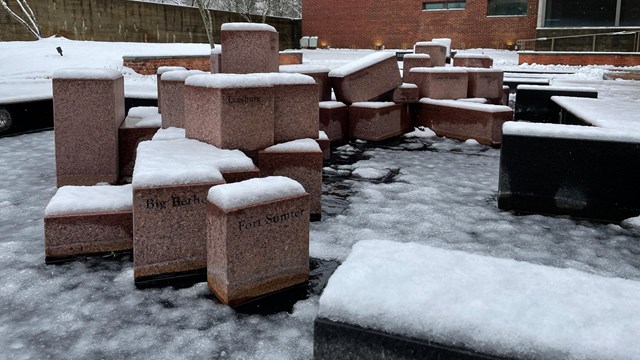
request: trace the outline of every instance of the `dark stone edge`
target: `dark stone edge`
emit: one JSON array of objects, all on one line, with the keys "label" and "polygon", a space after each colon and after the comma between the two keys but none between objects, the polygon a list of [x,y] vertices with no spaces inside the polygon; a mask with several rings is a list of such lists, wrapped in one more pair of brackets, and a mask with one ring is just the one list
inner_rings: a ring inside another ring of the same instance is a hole
[{"label": "dark stone edge", "polygon": [[119,250],[115,251],[111,251],[88,253],[84,254],[80,254],[68,256],[45,256],[45,265],[62,265],[71,262],[84,260],[88,258],[95,257],[101,257],[106,258],[110,257],[119,259],[133,254],[133,250]]},{"label": "dark stone edge", "polygon": [[510,360],[515,359],[510,357],[502,357],[484,354],[460,347],[445,345],[427,340],[404,337],[339,322],[335,322],[318,316],[314,322],[314,359],[318,360],[325,359],[408,359],[470,360],[474,359],[487,360]]},{"label": "dark stone edge", "polygon": [[169,55],[147,56],[122,56],[123,61],[149,60],[172,59],[195,58],[209,58],[211,54],[204,54],[200,55]]},{"label": "dark stone edge", "polygon": [[199,269],[167,274],[155,275],[135,278],[134,282],[137,289],[157,288],[171,286],[175,288],[188,288],[198,283],[207,281],[207,274],[206,267],[202,269]]}]

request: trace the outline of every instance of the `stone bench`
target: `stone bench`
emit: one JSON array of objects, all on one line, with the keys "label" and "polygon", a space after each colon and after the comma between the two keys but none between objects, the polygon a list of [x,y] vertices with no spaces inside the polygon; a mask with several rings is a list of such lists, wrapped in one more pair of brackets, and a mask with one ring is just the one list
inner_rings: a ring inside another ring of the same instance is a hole
[{"label": "stone bench", "polygon": [[118,145],[118,130],[125,117],[124,90],[124,79],[119,71],[112,69],[64,69],[55,71],[52,78],[56,169],[57,186],[72,185],[93,185],[103,182],[115,184],[119,178]]},{"label": "stone bench", "polygon": [[416,126],[425,126],[434,131],[437,135],[449,137],[461,140],[475,139],[481,144],[493,146],[501,144],[502,124],[513,119],[513,113],[510,107],[500,105],[482,104],[464,101],[438,100],[423,98],[419,104],[416,120]]},{"label": "stone bench", "polygon": [[210,288],[220,301],[231,306],[235,306],[264,295],[306,282],[309,278],[309,196],[298,182],[285,177],[268,177],[212,187],[208,193],[207,218],[207,280]]},{"label": "stone bench", "polygon": [[157,107],[135,107],[130,109],[124,121],[119,129],[119,150],[120,178],[130,180],[133,173],[135,163],[137,146],[142,141],[150,140],[161,127],[162,121]]},{"label": "stone bench", "polygon": [[160,78],[159,93],[159,101],[160,107],[164,109],[162,116],[162,128],[174,127],[185,128],[185,80],[190,76],[201,74],[206,74],[202,71],[198,70],[173,70],[163,72]]},{"label": "stone bench", "polygon": [[441,43],[437,42],[429,41],[431,42],[419,42],[415,43],[414,48],[414,54],[427,54],[430,56],[431,66],[441,67],[446,65],[447,51],[447,46]]},{"label": "stone bench", "polygon": [[222,48],[221,61],[221,65],[222,73],[231,73],[238,74],[257,73],[278,72],[279,62],[279,35],[275,28],[267,24],[251,23],[225,23],[221,25],[220,35]]},{"label": "stone bench", "polygon": [[467,97],[472,98],[484,98],[488,99],[493,103],[498,103],[502,102],[503,94],[503,71],[483,68],[467,68],[468,80],[468,88]]},{"label": "stone bench", "polygon": [[356,102],[368,101],[377,97],[394,89],[402,84],[400,72],[393,52],[376,52],[342,66],[331,71],[329,75],[335,94],[337,100],[349,104]]},{"label": "stone bench", "polygon": [[640,114],[637,104],[624,98],[616,99],[586,98],[578,97],[551,96],[551,101],[561,109],[560,120],[561,124],[578,125],[586,125],[626,131],[640,131]]},{"label": "stone bench", "polygon": [[511,122],[504,125],[501,153],[498,204],[500,209],[531,213],[571,215],[576,217],[615,222],[640,214],[640,192],[637,185],[640,181],[640,167],[633,165],[640,163],[640,136],[630,131],[581,126]]},{"label": "stone bench", "polygon": [[360,102],[352,104],[349,108],[349,136],[354,139],[374,141],[381,141],[402,134],[403,131],[401,105],[390,102]]},{"label": "stone bench", "polygon": [[283,176],[288,177],[300,183],[309,195],[310,215],[313,222],[321,219],[322,207],[321,203],[322,189],[322,177],[323,153],[315,139],[301,139],[274,145],[258,152],[258,165],[260,169],[261,176]]},{"label": "stone bench", "polygon": [[427,68],[417,67],[410,70],[408,78],[408,82],[418,85],[420,97],[426,97],[434,99],[457,99],[466,98],[468,94],[468,74],[466,68],[443,67]]},{"label": "stone bench", "polygon": [[478,54],[457,54],[453,60],[453,66],[460,67],[490,68],[493,66],[493,60],[490,56]]},{"label": "stone bench", "polygon": [[523,85],[519,85],[516,92],[515,119],[536,122],[543,122],[558,123],[560,108],[551,101],[551,96],[564,96],[598,98],[598,92],[592,88],[565,87],[549,86]]},{"label": "stone bench", "polygon": [[207,193],[212,186],[225,183],[225,173],[242,180],[258,174],[252,161],[238,150],[221,150],[211,145],[190,139],[179,139],[175,140],[157,140],[141,142],[138,147],[136,163],[133,174],[134,264],[134,278],[137,285],[163,278],[177,277],[183,275],[203,276],[206,265],[206,205]]},{"label": "stone bench", "polygon": [[348,108],[343,102],[329,101],[324,101],[319,103],[319,115],[320,119],[319,124],[319,130],[324,131],[332,142],[344,139],[344,138],[348,137],[349,121],[349,113]]},{"label": "stone bench", "polygon": [[330,69],[318,66],[299,64],[301,65],[281,65],[279,69],[281,73],[297,73],[307,75],[312,77],[318,85],[319,89],[319,101],[330,101],[332,92],[329,77]]},{"label": "stone bench", "polygon": [[187,138],[197,139],[223,149],[238,149],[251,153],[274,144],[274,90],[268,77],[251,74],[212,74],[208,75],[195,75],[188,78],[185,82],[185,114],[186,118],[185,129]]},{"label": "stone bench", "polygon": [[64,186],[58,189],[45,209],[44,226],[45,258],[47,263],[55,262],[62,259],[79,255],[96,254],[118,251],[128,250],[132,248],[133,229],[132,212],[132,185],[122,186]]},{"label": "stone bench", "polygon": [[640,305],[640,283],[622,278],[605,277],[565,268],[560,268],[437,248],[413,243],[398,243],[387,241],[362,241],[355,244],[348,257],[332,276],[319,300],[319,310],[314,326],[314,358],[318,360],[341,358],[350,359],[546,359],[633,359],[640,351],[637,335],[640,331],[640,315],[635,311]]}]

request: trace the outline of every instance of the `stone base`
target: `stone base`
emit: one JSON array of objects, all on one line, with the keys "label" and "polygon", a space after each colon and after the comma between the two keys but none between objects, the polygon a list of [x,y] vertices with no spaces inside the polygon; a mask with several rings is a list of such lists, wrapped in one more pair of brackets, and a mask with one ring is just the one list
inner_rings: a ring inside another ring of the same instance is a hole
[{"label": "stone base", "polygon": [[348,136],[349,116],[348,107],[342,103],[334,102],[321,102],[319,110],[320,121],[319,124],[319,130],[324,131],[332,142],[344,139]]},{"label": "stone base", "polygon": [[443,345],[424,339],[418,339],[403,337],[374,330],[367,329],[353,325],[335,322],[322,318],[316,318],[314,325],[314,360],[335,359],[421,359],[460,360],[470,360],[507,359],[478,353],[469,350]]},{"label": "stone base", "polygon": [[130,250],[132,246],[132,215],[131,211],[116,212],[60,215],[52,215],[44,217],[45,254],[46,258],[57,258],[88,254],[103,253],[115,251]]},{"label": "stone base", "polygon": [[640,182],[640,152],[638,143],[630,143],[530,136],[504,135],[501,150],[498,203],[500,209],[521,212],[571,216],[609,222],[616,222],[640,215],[640,191],[637,186]]},{"label": "stone base", "polygon": [[391,104],[381,108],[375,108],[356,106],[349,107],[349,134],[351,138],[373,141],[381,141],[399,135],[403,133],[402,122],[401,105],[397,104]]},{"label": "stone base", "polygon": [[170,286],[177,289],[192,287],[195,283],[206,282],[206,269],[195,270],[175,273],[135,278],[134,283],[137,289],[157,288]]}]

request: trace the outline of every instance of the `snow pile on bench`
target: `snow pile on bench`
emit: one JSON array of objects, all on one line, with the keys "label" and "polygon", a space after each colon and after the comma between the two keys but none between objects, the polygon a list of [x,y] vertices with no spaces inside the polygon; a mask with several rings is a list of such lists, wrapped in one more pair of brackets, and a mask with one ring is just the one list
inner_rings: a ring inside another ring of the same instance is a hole
[{"label": "snow pile on bench", "polygon": [[132,207],[132,189],[131,185],[116,186],[104,185],[105,186],[64,186],[58,189],[45,209],[45,216],[54,215],[78,214],[87,213],[107,212],[122,211],[131,211]]},{"label": "snow pile on bench", "polygon": [[256,178],[247,180],[240,182],[215,186],[210,189],[208,193],[208,200],[222,209],[227,210],[246,207],[285,198],[302,195],[306,193],[302,185],[296,181],[287,177],[279,176],[271,176],[263,178]]},{"label": "snow pile on bench", "polygon": [[466,347],[485,354],[532,359],[638,359],[640,355],[640,315],[637,310],[640,306],[640,283],[620,278],[607,278],[574,270],[549,267],[508,259],[495,258],[455,251],[443,250],[413,243],[404,244],[387,241],[361,241],[354,246],[352,252],[331,278],[320,300],[319,317],[408,337],[428,340],[447,345]]}]

